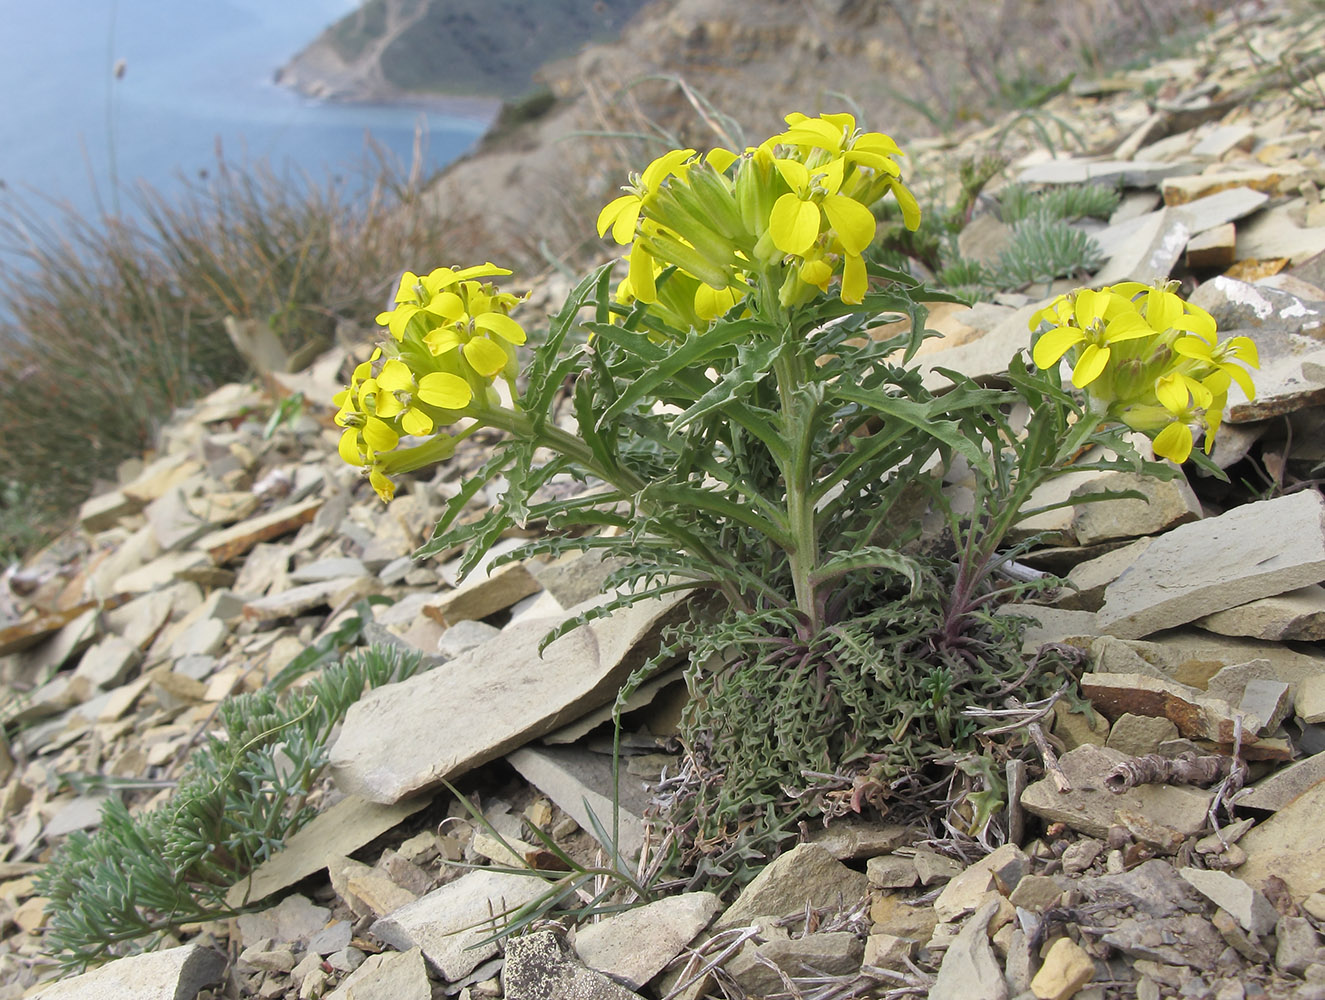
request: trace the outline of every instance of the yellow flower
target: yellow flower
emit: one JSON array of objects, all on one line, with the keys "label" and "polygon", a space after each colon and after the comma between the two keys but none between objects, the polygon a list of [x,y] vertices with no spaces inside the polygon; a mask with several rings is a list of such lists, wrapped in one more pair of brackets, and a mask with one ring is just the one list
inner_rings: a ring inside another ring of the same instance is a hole
[{"label": "yellow flower", "polygon": [[1046,319],[1060,324],[1042,334],[1033,347],[1032,358],[1037,367],[1044,370],[1055,364],[1071,349],[1076,348],[1076,359],[1071,382],[1078,388],[1086,388],[1102,374],[1110,359],[1113,344],[1154,335],[1155,331],[1129,299],[1106,288],[1101,290],[1079,289],[1071,298],[1063,297],[1032,316],[1032,329]]},{"label": "yellow flower", "polygon": [[472,400],[472,392],[468,383],[460,376],[444,372],[430,372],[415,380],[414,374],[405,362],[393,358],[385,363],[377,378],[378,387],[387,392],[379,393],[376,406],[378,415],[387,418],[400,416],[402,430],[411,435],[425,435],[433,430],[434,422],[431,416],[414,404],[415,399],[443,409],[460,410]]},{"label": "yellow flower", "polygon": [[637,223],[645,203],[657,190],[662,181],[670,176],[683,175],[687,164],[695,154],[694,149],[670,150],[652,161],[627,189],[627,193],[615,199],[602,209],[597,220],[597,231],[601,239],[610,227],[614,240],[620,245],[626,245],[634,239]]}]

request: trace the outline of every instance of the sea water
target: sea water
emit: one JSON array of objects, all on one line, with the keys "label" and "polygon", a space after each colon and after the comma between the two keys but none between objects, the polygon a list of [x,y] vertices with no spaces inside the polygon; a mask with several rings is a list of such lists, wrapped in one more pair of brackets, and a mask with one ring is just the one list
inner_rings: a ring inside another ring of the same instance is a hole
[{"label": "sea water", "polygon": [[133,195],[143,184],[168,197],[217,168],[219,155],[231,169],[265,163],[278,173],[303,174],[316,181],[353,178],[371,159],[370,141],[408,167],[420,131],[425,170],[435,170],[470,149],[489,123],[483,113],[444,113],[437,106],[390,106],[324,102],[306,98],[273,82],[276,70],[336,19],[357,7],[356,0],[0,0],[0,199],[21,199],[28,207],[66,205],[90,219],[108,213],[133,215]]}]

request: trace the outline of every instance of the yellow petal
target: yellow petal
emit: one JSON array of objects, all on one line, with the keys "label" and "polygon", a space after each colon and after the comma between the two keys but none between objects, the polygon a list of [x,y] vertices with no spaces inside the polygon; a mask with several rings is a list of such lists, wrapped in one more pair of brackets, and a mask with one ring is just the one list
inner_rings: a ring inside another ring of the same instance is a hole
[{"label": "yellow petal", "polygon": [[359,438],[359,428],[349,428],[341,436],[338,446],[339,455],[347,464],[361,466],[365,464],[365,458]]},{"label": "yellow petal", "polygon": [[[597,220],[597,231],[600,238],[604,236],[609,228],[613,228],[613,238],[621,245],[628,243],[633,236],[635,224],[639,214],[640,200],[637,195],[627,194],[619,197],[610,202],[601,210]],[[623,239],[618,236],[619,229],[624,228],[622,220],[627,218],[630,231],[630,235]]]},{"label": "yellow petal", "polygon": [[890,185],[892,191],[900,206],[906,228],[911,231],[915,231],[920,223],[921,211],[918,203],[913,194],[899,181],[893,180]]},{"label": "yellow petal", "polygon": [[1105,330],[1105,340],[1109,343],[1121,342],[1153,335],[1155,331],[1141,315],[1133,309],[1117,314],[1107,322]]},{"label": "yellow petal", "polygon": [[474,326],[495,334],[510,343],[517,345],[524,344],[527,338],[524,329],[515,321],[503,313],[488,312],[474,317]]},{"label": "yellow petal", "polygon": [[810,175],[804,164],[798,161],[784,158],[779,158],[775,160],[776,168],[783,179],[793,191],[798,193],[803,192],[809,187]]},{"label": "yellow petal", "polygon": [[399,440],[397,433],[383,421],[369,416],[366,421],[363,431],[364,440],[374,452],[389,451],[395,448]]},{"label": "yellow petal", "polygon": [[832,266],[825,260],[821,258],[809,258],[803,263],[800,269],[800,279],[808,284],[816,286],[822,290],[826,288],[832,276]]},{"label": "yellow petal", "polygon": [[628,260],[628,279],[635,296],[639,301],[651,304],[657,301],[653,259],[638,241],[632,246]]},{"label": "yellow petal", "polygon": [[1159,402],[1171,413],[1177,415],[1185,414],[1189,408],[1190,394],[1186,384],[1177,375],[1166,375],[1156,381],[1155,394]]},{"label": "yellow petal", "polygon": [[374,490],[384,503],[388,503],[394,498],[395,488],[393,483],[380,469],[374,468],[369,472],[369,480]]},{"label": "yellow petal", "polygon": [[393,301],[397,303],[408,302],[417,302],[417,291],[416,286],[420,283],[417,275],[410,271],[405,271],[399,282],[397,292]]},{"label": "yellow petal", "polygon": [[1082,352],[1073,371],[1072,384],[1078,388],[1084,388],[1097,379],[1107,365],[1111,352],[1109,348],[1090,343]]},{"label": "yellow petal", "polygon": [[381,371],[377,377],[377,382],[381,387],[391,391],[402,390],[412,390],[414,386],[413,374],[405,363],[398,359],[391,359],[384,363]]},{"label": "yellow petal", "polygon": [[453,322],[460,319],[465,313],[464,302],[458,295],[450,291],[444,291],[432,297],[425,309],[429,312],[440,316],[444,319]]},{"label": "yellow petal", "polygon": [[1171,329],[1184,315],[1183,300],[1173,293],[1157,289],[1153,289],[1148,292],[1145,302],[1145,313],[1147,321],[1154,330],[1161,333]]},{"label": "yellow petal", "polygon": [[434,425],[432,418],[416,407],[410,407],[402,417],[401,422],[402,429],[409,435],[422,436],[430,433]]},{"label": "yellow petal", "polygon": [[845,256],[841,288],[841,301],[850,304],[860,304],[868,287],[868,277],[863,258],[858,255],[850,254]]},{"label": "yellow petal", "polygon": [[861,254],[870,244],[874,238],[876,225],[875,220],[868,208],[851,198],[839,195],[832,195],[824,199],[822,208],[843,246],[849,254]]},{"label": "yellow petal", "polygon": [[641,176],[641,185],[646,191],[653,192],[667,176],[683,174],[688,160],[696,154],[694,149],[687,148],[679,150],[672,150],[655,159],[644,170]]},{"label": "yellow petal", "polygon": [[464,378],[454,374],[435,371],[424,376],[420,381],[417,397],[426,403],[446,409],[460,409],[466,406],[472,398],[472,393],[469,385]]},{"label": "yellow petal", "polygon": [[802,255],[813,245],[819,234],[820,210],[816,204],[803,201],[794,194],[789,193],[781,196],[775,204],[770,214],[769,231],[774,244],[783,254]]},{"label": "yellow petal", "polygon": [[505,366],[508,359],[505,351],[486,337],[475,337],[466,344],[463,350],[466,359],[478,374],[486,378],[495,377]]},{"label": "yellow petal", "polygon": [[1242,361],[1252,367],[1259,368],[1259,360],[1258,349],[1254,341],[1245,336],[1235,336],[1228,341],[1227,348],[1228,352],[1237,356]]},{"label": "yellow petal", "polygon": [[1153,450],[1156,455],[1170,460],[1180,465],[1187,460],[1191,453],[1193,442],[1191,431],[1185,424],[1176,422],[1168,425],[1153,439]]},{"label": "yellow petal", "polygon": [[724,172],[740,157],[736,153],[721,147],[715,147],[708,152],[705,157],[705,162],[720,173]]},{"label": "yellow petal", "polygon": [[1046,370],[1059,361],[1070,348],[1084,339],[1082,331],[1074,327],[1062,326],[1050,330],[1043,334],[1036,342],[1032,352],[1033,360],[1038,369]]},{"label": "yellow petal", "polygon": [[386,392],[378,392],[375,401],[375,412],[378,417],[387,418],[392,418],[398,415],[405,409],[405,405],[396,394]]},{"label": "yellow petal", "polygon": [[424,342],[433,356],[439,356],[457,347],[461,343],[459,333],[454,327],[438,327],[424,336]]}]

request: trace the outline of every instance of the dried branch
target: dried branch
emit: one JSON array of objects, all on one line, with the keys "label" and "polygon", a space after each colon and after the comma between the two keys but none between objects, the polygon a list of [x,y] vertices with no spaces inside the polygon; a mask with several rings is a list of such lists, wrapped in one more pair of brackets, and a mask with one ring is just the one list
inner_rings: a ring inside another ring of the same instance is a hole
[{"label": "dried branch", "polygon": [[1173,758],[1150,754],[1121,762],[1112,769],[1104,779],[1104,786],[1113,793],[1120,794],[1138,785],[1157,783],[1173,785],[1194,785],[1200,787],[1208,787],[1231,773],[1236,759],[1222,755],[1199,755],[1192,751],[1186,751]]}]

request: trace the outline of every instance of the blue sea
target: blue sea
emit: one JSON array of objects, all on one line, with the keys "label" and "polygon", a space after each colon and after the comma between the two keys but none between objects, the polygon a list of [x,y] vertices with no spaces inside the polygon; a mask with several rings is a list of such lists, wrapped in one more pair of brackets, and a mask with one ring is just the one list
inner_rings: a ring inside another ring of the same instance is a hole
[{"label": "blue sea", "polygon": [[0,0],[0,179],[4,197],[31,203],[66,203],[91,218],[110,211],[133,215],[132,192],[143,183],[169,196],[180,191],[185,181],[216,170],[218,152],[232,169],[264,162],[279,172],[301,172],[316,180],[354,177],[368,159],[370,137],[407,166],[418,128],[424,129],[425,169],[438,169],[471,148],[488,125],[488,118],[422,107],[358,105],[310,100],[272,82],[276,70],[335,20],[358,6],[351,0]]}]

